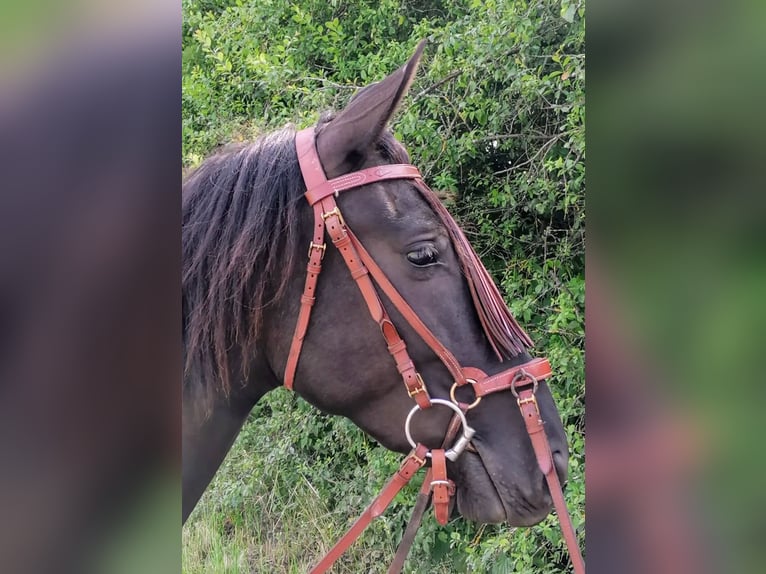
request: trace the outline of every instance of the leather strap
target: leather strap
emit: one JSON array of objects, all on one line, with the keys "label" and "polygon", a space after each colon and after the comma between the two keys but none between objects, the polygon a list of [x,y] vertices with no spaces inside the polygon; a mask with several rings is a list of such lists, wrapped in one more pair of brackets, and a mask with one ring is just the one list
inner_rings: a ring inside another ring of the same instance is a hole
[{"label": "leather strap", "polygon": [[339,193],[375,182],[396,179],[413,179],[422,177],[419,171],[415,166],[407,164],[393,164],[369,168],[347,174],[308,188],[305,197],[311,206],[327,197],[332,196],[338,197]]},{"label": "leather strap", "polygon": [[[326,246],[324,242],[325,226],[322,216],[321,206],[314,206],[314,218],[313,239],[309,245],[307,273],[299,314],[285,369],[284,384],[288,389],[293,390],[295,374],[300,356],[303,342],[310,321],[311,311],[315,302],[316,287],[321,269],[321,263],[326,251]],[[327,180],[315,149],[315,142],[314,129],[310,128],[297,133],[295,138],[296,152],[304,181],[308,189],[322,184]]]},{"label": "leather strap", "polygon": [[[308,188],[307,198],[314,208],[314,237],[309,247],[309,264],[298,318],[285,369],[284,384],[292,390],[296,371],[315,298],[316,286],[326,248],[324,241],[325,231],[341,254],[364,299],[372,318],[377,322],[409,394],[423,410],[431,406],[430,397],[422,379],[408,353],[405,344],[383,306],[367,271],[350,239],[350,233],[334,198],[336,192],[357,187],[365,182],[369,183],[385,179],[399,179],[403,177],[419,177],[419,171],[412,166],[398,165],[370,168],[357,173],[364,174],[361,178],[344,176],[328,181],[315,150],[315,135],[312,128],[296,133],[296,149],[301,169]],[[317,193],[312,195],[314,190],[325,190]],[[334,191],[326,193],[329,188]]]},{"label": "leather strap", "polygon": [[571,519],[569,515],[547,437],[545,433],[533,387],[527,386],[523,390],[519,390],[517,401],[540,468],[546,478],[562,531],[574,569],[575,574],[585,574],[585,565],[579,547]]},{"label": "leather strap", "polygon": [[324,220],[321,216],[321,206],[316,205],[314,209],[314,218],[315,222],[313,238],[309,246],[308,256],[309,260],[299,314],[285,369],[284,383],[287,388],[292,390],[298,362],[301,352],[303,340],[306,334],[310,320],[311,311],[315,302],[316,287],[321,269],[321,263],[326,251],[324,240],[325,229]]},{"label": "leather strap", "polygon": [[301,130],[296,133],[295,141],[296,151],[302,174],[307,190],[319,187],[327,181],[326,175],[322,166],[316,149],[315,140],[315,128],[312,127]]},{"label": "leather strap", "polygon": [[454,486],[447,477],[445,451],[442,449],[434,449],[431,453],[433,477],[431,483],[433,504],[435,517],[438,523],[443,526],[447,524],[449,517],[449,504],[451,492],[454,492]]},{"label": "leather strap", "polygon": [[422,523],[422,519],[427,509],[431,499],[431,491],[432,469],[428,468],[423,483],[417,497],[415,506],[413,508],[410,519],[400,542],[393,560],[388,569],[388,574],[400,574],[403,568],[412,545],[419,529]]},{"label": "leather strap", "polygon": [[333,243],[340,252],[367,305],[373,320],[377,322],[386,341],[389,352],[392,356],[409,394],[423,410],[431,406],[430,397],[422,379],[408,353],[405,344],[387,313],[370,278],[369,273],[352,239],[352,234],[345,224],[339,209],[333,197],[326,197],[321,202],[326,220],[326,230],[332,239]]},{"label": "leather strap", "polygon": [[362,533],[373,519],[381,515],[390,504],[398,493],[412,478],[418,470],[424,466],[428,449],[420,443],[405,459],[400,467],[379,494],[345,534],[319,563],[311,570],[311,574],[321,574],[327,571],[332,565]]},{"label": "leather strap", "polygon": [[[400,574],[410,550],[425,513],[431,500],[431,484],[433,473],[433,469],[429,467],[418,495],[411,516],[388,571],[388,574]],[[461,417],[454,413],[442,443],[442,449],[446,448],[452,443],[462,424]],[[468,409],[468,404],[460,403],[459,405],[464,414]],[[455,495],[451,490],[450,495]]]},{"label": "leather strap", "polygon": [[472,385],[477,398],[501,391],[510,390],[514,383],[514,379],[524,371],[539,381],[548,378],[553,375],[550,364],[547,358],[535,358],[528,362],[509,369],[488,377],[485,375],[480,378],[476,378],[476,372],[481,373],[479,369],[471,368],[464,369],[467,375],[478,382]]},{"label": "leather strap", "polygon": [[465,385],[465,377],[459,363],[448,349],[443,346],[399,293],[353,233],[349,231],[349,235],[362,260],[380,288],[417,333],[448,369],[454,380]]}]

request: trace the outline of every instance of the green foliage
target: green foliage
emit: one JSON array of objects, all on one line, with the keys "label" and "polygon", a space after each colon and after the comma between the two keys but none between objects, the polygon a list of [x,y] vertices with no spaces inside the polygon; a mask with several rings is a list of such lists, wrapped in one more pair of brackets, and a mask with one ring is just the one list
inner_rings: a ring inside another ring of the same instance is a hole
[{"label": "green foliage", "polygon": [[[393,128],[433,187],[445,191],[448,203],[540,351],[551,359],[556,375],[551,386],[569,436],[572,453],[567,497],[578,533],[584,535],[584,263],[585,117],[584,4],[570,0],[529,3],[519,0],[416,0],[302,1],[183,0],[183,164],[194,166],[218,144],[249,137],[291,122],[303,127],[316,121],[319,110],[342,107],[357,87],[382,78],[405,62],[419,39],[430,39],[418,77]],[[233,571],[303,572],[342,533],[396,468],[400,457],[387,452],[344,419],[327,417],[283,391],[275,391],[258,405],[184,532],[184,568],[186,572]],[[425,520],[407,567],[409,572],[567,572],[568,557],[554,516],[532,529],[474,525],[457,519],[441,529],[431,518]],[[390,559],[404,527],[419,484],[407,488],[344,559],[336,572],[383,571],[374,563]]]}]

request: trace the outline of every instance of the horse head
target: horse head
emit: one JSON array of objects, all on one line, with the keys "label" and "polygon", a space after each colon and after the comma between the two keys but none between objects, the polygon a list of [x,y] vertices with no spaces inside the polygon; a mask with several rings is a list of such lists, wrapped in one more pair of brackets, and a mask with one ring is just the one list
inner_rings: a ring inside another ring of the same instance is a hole
[{"label": "horse head", "polygon": [[[339,196],[337,202],[345,221],[400,294],[442,344],[451,351],[460,364],[478,368],[489,375],[530,359],[524,350],[500,360],[484,332],[448,228],[412,182],[404,179],[372,183]],[[405,452],[411,449],[404,434],[405,418],[414,405],[386,348],[386,344],[338,250],[328,245],[317,287],[316,302],[295,377],[295,391],[322,410],[347,417],[389,449]],[[516,526],[538,523],[551,510],[550,496],[526,434],[519,410],[510,392],[488,396],[467,415],[476,432],[471,449],[450,465],[457,489],[457,507],[465,517],[481,522],[508,522]],[[414,77],[422,49],[422,45],[408,63],[387,78],[361,90],[341,113],[326,119],[315,129],[317,153],[328,180],[380,165],[410,163],[406,152],[386,128]],[[448,399],[453,379],[445,366],[385,296],[383,301],[432,397]],[[278,377],[284,378],[290,331],[283,326],[294,324],[304,280],[299,276],[285,301],[288,311],[275,311],[273,327],[267,327],[268,355]],[[538,399],[561,478],[565,479],[567,459],[564,432],[548,389],[540,389]],[[412,434],[429,447],[439,447],[452,413],[449,409],[433,407],[414,417]],[[307,205],[302,228],[310,233],[314,223]],[[308,234],[303,240],[307,246],[312,239]]]},{"label": "horse head", "polygon": [[[293,368],[288,365],[306,282],[306,250],[314,240],[316,213],[302,195],[305,190],[294,145],[295,131],[288,129],[206,163],[188,180],[184,194],[184,312],[188,379],[224,374],[232,379],[224,399],[214,399],[212,413],[235,410],[225,406],[241,402],[233,422],[217,422],[225,451],[250,407],[265,392],[283,383],[288,373],[296,392],[324,412],[345,416],[387,448],[404,453],[412,449],[405,434],[405,421],[414,404],[394,361],[342,254],[328,241],[323,251],[309,322],[300,343],[300,356]],[[475,261],[467,260],[452,224],[411,178],[378,181],[338,195],[336,203],[350,229],[407,304],[459,364],[492,375],[529,361],[529,339],[515,324],[506,308],[481,311],[468,276]],[[457,509],[466,518],[483,523],[536,524],[550,512],[553,503],[513,394],[507,391],[488,395],[466,415],[475,432],[471,447],[447,467],[456,488]],[[423,48],[422,43],[408,62],[390,76],[361,90],[341,112],[323,117],[314,129],[315,149],[327,180],[373,167],[410,163],[407,153],[387,127],[414,78]],[[431,397],[449,400],[455,376],[386,294],[377,292]],[[560,480],[566,479],[568,456],[564,430],[547,385],[541,380],[536,396]],[[436,404],[415,414],[410,433],[429,448],[440,448],[453,412]],[[184,423],[184,474],[205,457],[195,442],[206,422],[188,431]],[[498,341],[486,324],[492,317],[509,331]],[[457,398],[471,402],[470,390],[459,388]],[[225,197],[210,198],[216,187]]]}]

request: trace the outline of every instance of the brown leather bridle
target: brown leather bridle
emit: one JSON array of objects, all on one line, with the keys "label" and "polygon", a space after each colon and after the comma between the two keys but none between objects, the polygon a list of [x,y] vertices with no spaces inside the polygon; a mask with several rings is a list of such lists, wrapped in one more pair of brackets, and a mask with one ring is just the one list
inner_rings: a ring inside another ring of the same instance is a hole
[{"label": "brown leather bridle", "polygon": [[[309,323],[322,263],[326,251],[325,234],[329,237],[342,256],[363,297],[373,319],[379,326],[409,395],[417,402],[407,417],[405,432],[413,449],[377,497],[327,555],[311,570],[312,574],[324,573],[355,540],[372,520],[384,511],[396,495],[430,458],[431,462],[410,526],[416,530],[431,494],[437,521],[443,525],[448,521],[450,497],[454,494],[454,484],[447,478],[446,459],[456,460],[469,444],[474,431],[467,423],[465,413],[478,405],[485,395],[509,389],[517,399],[539,466],[546,477],[576,574],[585,574],[584,564],[568,512],[535,396],[539,381],[552,375],[548,359],[538,358],[490,376],[475,367],[462,367],[455,357],[433,334],[398,292],[347,225],[336,202],[339,194],[371,183],[389,180],[408,179],[424,194],[433,194],[416,167],[408,164],[385,165],[365,169],[327,180],[316,149],[314,127],[296,133],[296,151],[307,190],[305,196],[314,213],[313,238],[309,245],[307,274],[298,318],[285,369],[284,385],[292,389],[303,342]],[[450,401],[431,398],[423,380],[408,353],[407,348],[381,301],[375,283],[403,317],[443,363],[454,380]],[[455,411],[441,449],[430,449],[412,439],[408,428],[415,412],[433,405],[445,406]],[[388,574],[400,571],[414,534],[407,532]],[[456,388],[471,383],[476,399],[472,404],[460,403],[455,397]],[[462,425],[463,433],[451,447],[447,449]]]}]

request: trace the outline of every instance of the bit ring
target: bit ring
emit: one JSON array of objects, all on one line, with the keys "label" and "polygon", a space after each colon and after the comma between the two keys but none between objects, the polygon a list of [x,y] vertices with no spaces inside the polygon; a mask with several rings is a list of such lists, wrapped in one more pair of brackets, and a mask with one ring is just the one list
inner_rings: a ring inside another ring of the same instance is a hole
[{"label": "bit ring", "polygon": [[[448,407],[454,411],[460,417],[463,429],[463,433],[457,440],[453,446],[445,454],[446,458],[454,462],[460,455],[466,447],[475,433],[475,429],[469,426],[464,412],[455,404],[449,401],[442,399],[431,399],[431,403]],[[405,434],[408,441],[413,448],[417,446],[411,434],[410,426],[413,416],[422,408],[418,405],[415,405],[407,416],[405,423]],[[430,450],[426,454],[427,459],[433,457]]]},{"label": "bit ring", "polygon": [[526,379],[530,380],[533,384],[532,394],[534,395],[536,393],[538,386],[538,379],[523,369],[514,375],[514,376],[511,382],[511,391],[514,397],[518,400],[519,396],[516,386],[517,382]]}]

